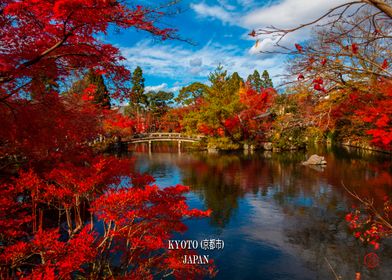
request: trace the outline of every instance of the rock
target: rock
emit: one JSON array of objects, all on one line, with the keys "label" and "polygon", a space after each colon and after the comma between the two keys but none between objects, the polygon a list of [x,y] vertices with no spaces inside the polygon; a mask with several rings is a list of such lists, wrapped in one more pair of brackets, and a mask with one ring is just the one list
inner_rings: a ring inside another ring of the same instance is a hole
[{"label": "rock", "polygon": [[248,145],[250,144],[244,144],[243,146],[244,150],[254,151],[255,150],[255,146],[252,144]]},{"label": "rock", "polygon": [[208,148],[207,151],[208,149],[208,153],[214,154],[219,152],[220,151],[216,148]]},{"label": "rock", "polygon": [[324,157],[323,156],[313,155],[306,161],[301,163],[304,165],[326,165],[327,163]]},{"label": "rock", "polygon": [[264,157],[267,158],[272,158],[272,151],[264,151],[263,154]]},{"label": "rock", "polygon": [[321,173],[325,171],[325,169],[326,165],[307,165],[308,167],[316,171]]},{"label": "rock", "polygon": [[270,142],[265,142],[262,144],[262,148],[267,151],[271,151],[273,148],[272,143]]}]

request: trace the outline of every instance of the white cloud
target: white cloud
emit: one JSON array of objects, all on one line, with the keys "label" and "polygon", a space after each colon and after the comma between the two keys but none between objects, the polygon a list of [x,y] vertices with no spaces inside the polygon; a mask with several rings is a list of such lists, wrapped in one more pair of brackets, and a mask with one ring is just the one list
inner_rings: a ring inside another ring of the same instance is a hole
[{"label": "white cloud", "polygon": [[256,2],[253,0],[237,0],[236,2],[244,8],[251,8],[256,5]]},{"label": "white cloud", "polygon": [[237,22],[233,21],[236,17],[232,17],[234,12],[227,11],[224,7],[215,5],[211,6],[204,3],[200,3],[198,4],[191,4],[190,6],[199,16],[207,18],[217,19],[223,22],[223,23],[236,24],[236,23]]},{"label": "white cloud", "polygon": [[[272,25],[283,28],[293,27],[305,22],[313,20],[317,18],[330,9],[341,4],[349,2],[348,0],[319,0],[315,1],[303,0],[285,0],[277,2],[273,1],[263,2],[263,5],[253,9],[249,12],[244,13],[240,12],[234,12],[231,5],[220,4],[222,6],[210,5],[203,2],[196,4],[191,4],[190,6],[199,16],[213,18],[220,20],[225,23],[235,24],[248,29],[257,28],[261,28]],[[254,0],[236,0],[244,9],[245,7],[255,5]]]},{"label": "white cloud", "polygon": [[231,11],[236,9],[236,6],[231,4],[230,3],[229,1],[225,0],[217,0],[220,5],[226,9]]},{"label": "white cloud", "polygon": [[200,67],[202,64],[202,59],[200,58],[194,58],[196,59],[191,59],[189,62],[190,66],[195,67]]},{"label": "white cloud", "polygon": [[194,58],[189,61],[189,65],[191,66],[190,72],[193,74],[197,74],[201,72],[203,70],[202,66],[203,62],[202,63],[202,58]]},{"label": "white cloud", "polygon": [[178,86],[168,87],[168,84],[166,83],[162,83],[162,84],[154,86],[146,86],[145,88],[145,92],[153,91],[156,92],[160,91],[175,92],[181,89],[181,86]]},{"label": "white cloud", "polygon": [[[167,78],[178,81],[177,90],[183,85],[196,81],[206,81],[208,74],[221,64],[230,72],[237,71],[244,79],[256,69],[260,71],[267,68],[277,84],[278,80],[276,76],[285,72],[284,63],[286,58],[282,56],[261,54],[260,52],[276,50],[275,45],[277,38],[269,36],[260,36],[251,39],[260,41],[248,50],[235,45],[214,43],[212,39],[205,46],[194,48],[173,44],[161,44],[145,40],[138,43],[134,47],[121,48],[122,53],[127,59],[126,65],[131,69],[139,65],[143,68],[144,73],[158,77]],[[230,24],[244,28],[246,33],[253,29],[262,28],[273,25],[281,28],[294,27],[302,23],[308,22],[318,17],[332,7],[348,1],[346,0],[319,0],[315,1],[303,0],[287,0],[263,2],[263,6],[247,9],[245,6],[260,5],[260,1],[246,0],[219,0],[221,6],[212,6],[203,1],[189,6],[201,17],[220,20],[224,24]],[[288,35],[281,43],[287,46],[293,47],[294,43],[304,41],[310,37],[310,29],[308,28]],[[152,90],[169,90],[167,84],[146,87]],[[237,3],[237,10],[233,9],[232,4]],[[250,39],[247,34],[243,39]]]},{"label": "white cloud", "polygon": [[243,16],[239,21],[241,26],[252,28],[260,28],[268,26],[274,26],[282,28],[294,27],[302,23],[308,22],[315,19],[333,7],[349,1],[345,0],[319,0],[315,1],[303,0],[285,0],[275,4],[261,7]]},{"label": "white cloud", "polygon": [[162,84],[155,86],[146,86],[145,88],[145,92],[154,91],[160,91],[166,89],[168,87],[167,83],[162,83]]},{"label": "white cloud", "polygon": [[[191,7],[196,13],[203,17],[214,18],[220,20],[224,23],[228,23],[242,27],[249,31],[255,29],[265,28],[270,26],[274,26],[278,28],[292,28],[316,19],[333,7],[348,2],[348,0],[319,0],[315,1],[303,0],[284,0],[277,2],[273,1],[263,2],[263,6],[254,7],[248,12],[245,10],[240,13],[231,11],[223,7],[213,6],[209,6],[203,2],[198,4],[192,4]],[[267,51],[274,50],[274,45],[278,39],[274,38],[269,35],[265,35],[254,38],[244,35],[242,39],[261,40],[257,48],[254,46],[248,51],[252,54],[259,53],[260,50]],[[310,38],[311,32],[311,27],[308,27],[286,36],[280,43],[286,46],[293,46],[294,43],[304,41]],[[249,0],[237,0],[238,3],[244,7],[255,5],[255,1]]]},{"label": "white cloud", "polygon": [[[247,50],[240,49],[234,45],[223,45],[215,43],[208,43],[200,49],[190,49],[183,46],[175,46],[167,44],[155,44],[148,40],[140,42],[133,47],[125,48],[121,48],[122,54],[127,60],[126,64],[131,69],[138,65],[142,68],[144,73],[155,76],[174,79],[180,82],[178,86],[187,84],[196,81],[205,81],[209,73],[215,69],[220,64],[230,72],[237,71],[244,79],[257,68],[260,71],[267,69],[272,76],[282,73],[281,58],[262,56],[254,56],[248,53]],[[167,87],[166,83],[152,87],[154,91]]]},{"label": "white cloud", "polygon": [[[276,45],[278,43],[279,37],[275,37],[264,35],[262,36],[258,36],[255,43],[249,50],[250,54],[258,55],[262,55],[261,51],[262,52],[271,52],[280,50],[285,52],[286,50],[279,49]],[[311,34],[311,29],[303,29],[296,32],[287,34],[284,39],[279,42],[279,45],[284,46],[289,48],[293,48],[295,43],[299,43],[304,41],[309,38],[310,38]]]}]

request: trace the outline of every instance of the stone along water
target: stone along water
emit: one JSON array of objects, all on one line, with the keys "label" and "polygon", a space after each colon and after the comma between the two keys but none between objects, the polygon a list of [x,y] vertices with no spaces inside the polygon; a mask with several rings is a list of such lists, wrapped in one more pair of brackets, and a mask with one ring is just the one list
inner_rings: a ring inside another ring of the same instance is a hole
[{"label": "stone along water", "polygon": [[[356,202],[342,187],[342,183],[364,197],[373,197],[376,202],[381,202],[384,196],[392,194],[391,158],[386,155],[354,150],[350,151],[344,148],[319,148],[306,152],[284,153],[269,153],[257,152],[252,155],[236,153],[213,155],[205,153],[178,153],[174,145],[171,153],[170,147],[162,148],[163,153],[156,148],[152,154],[135,152],[136,168],[141,172],[147,172],[155,177],[158,185],[164,187],[177,184],[190,185],[191,191],[187,196],[190,206],[213,211],[211,217],[187,222],[189,229],[184,235],[176,235],[174,239],[187,240],[220,239],[224,241],[224,249],[205,252],[199,248],[197,253],[206,254],[215,261],[219,270],[216,279],[335,279],[332,269],[343,279],[355,279],[355,272],[361,272],[362,279],[392,279],[392,245],[389,240],[383,241],[377,253],[381,263],[376,268],[370,269],[364,263],[364,256],[375,250],[370,246],[365,246],[355,239],[349,231],[344,216]],[[313,153],[324,155],[328,164],[324,167],[303,166],[300,163]]]}]

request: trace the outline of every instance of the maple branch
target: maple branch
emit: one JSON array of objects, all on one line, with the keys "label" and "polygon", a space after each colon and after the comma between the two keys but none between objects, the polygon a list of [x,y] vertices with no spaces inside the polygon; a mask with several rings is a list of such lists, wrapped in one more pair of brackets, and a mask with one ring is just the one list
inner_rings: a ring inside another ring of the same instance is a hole
[{"label": "maple branch", "polygon": [[255,34],[260,35],[281,34],[277,42],[276,41],[276,45],[279,45],[280,41],[287,35],[290,33],[294,32],[306,27],[311,26],[319,22],[325,18],[329,16],[334,12],[342,8],[346,8],[341,12],[339,17],[342,17],[349,7],[356,4],[362,3],[362,1],[354,1],[352,2],[346,3],[335,7],[329,10],[329,11],[325,13],[321,16],[312,21],[307,23],[301,24],[299,26],[289,29],[281,29],[274,26],[267,27],[266,29],[259,29]]},{"label": "maple branch", "polygon": [[392,224],[386,220],[384,218],[374,206],[374,204],[372,200],[369,200],[361,198],[358,194],[348,189],[342,181],[342,185],[345,190],[353,197],[364,205],[366,209],[370,210],[370,211],[380,222],[391,230],[392,230]]},{"label": "maple branch", "polygon": [[[375,14],[383,13],[391,19],[392,19],[392,6],[384,1],[382,0],[359,0],[342,4],[332,8],[322,15],[314,20],[306,23],[301,24],[295,27],[286,29],[278,28],[274,26],[271,26],[264,29],[260,29],[257,31],[253,31],[252,36],[261,35],[277,35],[279,38],[274,45],[283,47],[279,44],[283,38],[290,33],[292,33],[299,30],[316,24],[328,17],[336,17],[332,22],[326,23],[331,25],[331,27],[334,27],[336,23],[342,19],[344,15],[349,9],[351,7],[358,4],[363,4],[353,13],[348,17],[351,17],[358,13],[365,5],[370,5],[377,8],[380,12]],[[338,13],[334,13],[335,11],[339,11]]]},{"label": "maple branch", "polygon": [[[28,67],[36,63],[37,63],[43,58],[64,44],[67,39],[73,34],[71,33],[67,33],[69,34],[65,34],[63,38],[51,47],[40,54],[34,58],[21,64],[20,66],[16,67],[15,72]],[[11,76],[6,77],[0,77],[0,83],[10,82],[15,78]]]},{"label": "maple branch", "polygon": [[385,1],[381,0],[363,0],[363,2],[367,3],[374,6],[384,13],[385,14],[390,18],[392,19],[392,6]]},{"label": "maple branch", "polygon": [[63,37],[63,39],[58,42],[50,48],[46,50],[37,56],[33,59],[22,64],[23,67],[28,67],[38,62],[47,55],[49,54],[64,44],[64,43],[71,34],[72,33],[69,33]]}]

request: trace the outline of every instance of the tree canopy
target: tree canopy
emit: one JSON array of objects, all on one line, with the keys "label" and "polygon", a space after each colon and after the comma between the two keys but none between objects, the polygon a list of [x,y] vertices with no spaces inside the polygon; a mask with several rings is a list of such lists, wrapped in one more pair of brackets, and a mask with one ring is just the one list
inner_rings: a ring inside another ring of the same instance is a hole
[{"label": "tree canopy", "polygon": [[137,66],[133,72],[131,77],[132,87],[130,93],[130,106],[133,108],[140,108],[147,105],[147,98],[144,91],[145,85],[144,86],[145,81],[141,67]]},{"label": "tree canopy", "polygon": [[[111,26],[118,28],[133,28],[146,31],[163,40],[175,36],[174,30],[157,26],[158,19],[167,15],[166,10],[126,5],[127,1],[85,0],[5,0],[0,3],[1,44],[0,61],[0,184],[1,207],[0,218],[0,275],[6,279],[70,279],[77,278],[100,279],[114,278],[149,279],[170,274],[179,279],[187,279],[215,274],[213,266],[185,266],[180,257],[188,251],[169,251],[166,242],[173,234],[185,231],[184,219],[208,216],[210,211],[191,209],[187,206],[184,194],[189,188],[179,185],[163,189],[153,184],[154,179],[146,174],[138,174],[133,167],[133,161],[104,155],[106,142],[119,137],[126,130],[128,136],[140,130],[135,120],[108,109],[111,100],[117,103],[129,98],[129,89],[125,86],[131,75],[122,62],[123,59],[118,48],[100,39]],[[68,93],[63,92],[71,78],[86,74]],[[140,87],[133,92],[141,93]],[[123,178],[130,178],[126,184]]]}]

